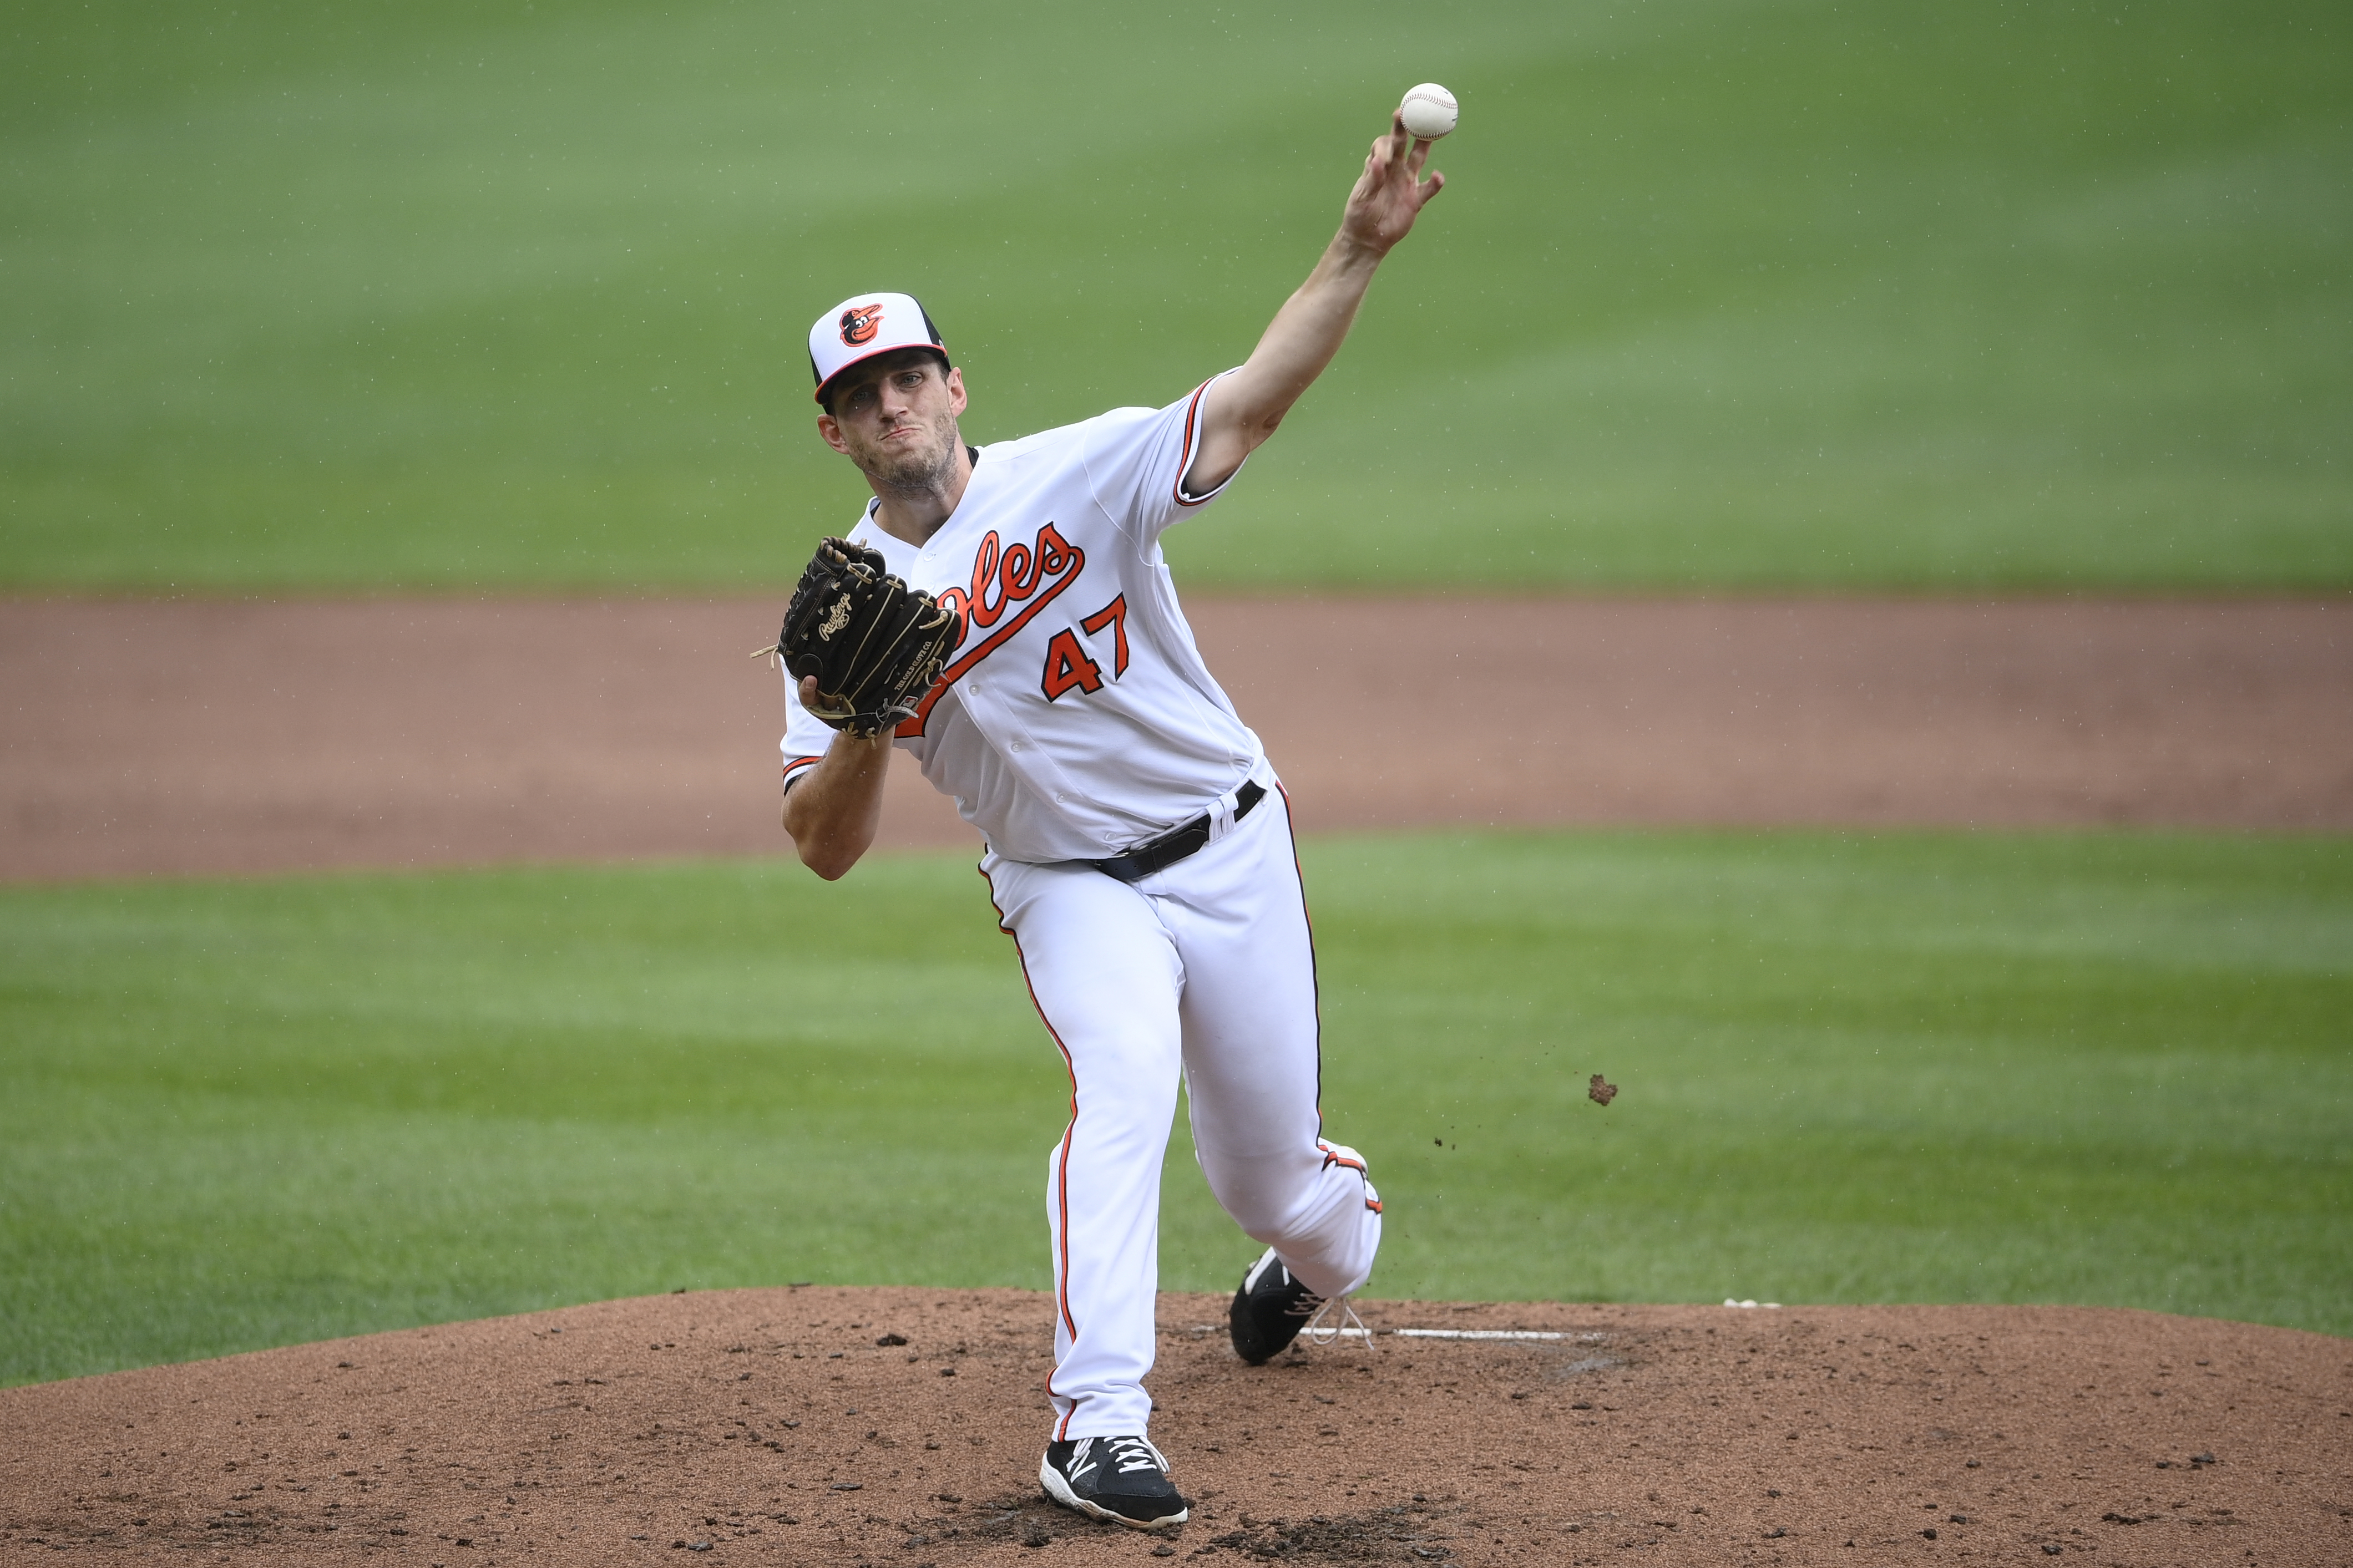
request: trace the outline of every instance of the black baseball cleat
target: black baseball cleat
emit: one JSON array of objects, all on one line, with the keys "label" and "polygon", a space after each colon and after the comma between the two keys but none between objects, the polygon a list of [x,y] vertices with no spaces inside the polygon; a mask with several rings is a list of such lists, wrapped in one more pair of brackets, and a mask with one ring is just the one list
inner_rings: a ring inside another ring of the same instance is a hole
[{"label": "black baseball cleat", "polygon": [[1041,1460],[1039,1479],[1046,1494],[1059,1504],[1094,1518],[1141,1530],[1174,1529],[1187,1521],[1190,1509],[1167,1475],[1165,1458],[1144,1436],[1093,1437],[1050,1443]]},{"label": "black baseball cleat", "polygon": [[1229,1309],[1229,1330],[1235,1352],[1249,1364],[1262,1364],[1292,1344],[1304,1324],[1324,1306],[1324,1300],[1293,1278],[1271,1247],[1245,1276]]}]

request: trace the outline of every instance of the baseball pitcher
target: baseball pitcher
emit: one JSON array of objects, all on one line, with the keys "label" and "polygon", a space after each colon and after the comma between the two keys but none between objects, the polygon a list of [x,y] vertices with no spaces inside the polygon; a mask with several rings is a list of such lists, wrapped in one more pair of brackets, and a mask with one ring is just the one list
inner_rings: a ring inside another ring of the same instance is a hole
[{"label": "baseball pitcher", "polygon": [[1175,1528],[1188,1508],[1150,1436],[1159,1179],[1182,1074],[1201,1165],[1220,1205],[1266,1251],[1246,1273],[1229,1313],[1234,1348],[1261,1364],[1366,1282],[1381,1237],[1381,1204],[1356,1152],[1325,1138],[1318,1106],[1320,1058],[1315,965],[1287,799],[1271,762],[1200,659],[1162,556],[1161,533],[1214,502],[1341,347],[1377,268],[1444,183],[1424,168],[1430,147],[1394,117],[1347,197],[1337,234],[1243,363],[1160,408],[1119,408],[1081,423],[976,449],[959,434],[968,391],[939,328],[906,293],[861,292],[824,313],[809,332],[820,437],[863,472],[874,494],[853,528],[823,545],[795,595],[778,647],[793,692],[783,744],[784,823],[804,864],[828,880],[848,873],[875,840],[892,753],[903,752],[986,840],[981,870],[1071,1086],[1070,1122],[1047,1159],[1047,1213],[1054,1289],[1053,1423],[1040,1467],[1040,1484],[1063,1506],[1136,1529]]}]

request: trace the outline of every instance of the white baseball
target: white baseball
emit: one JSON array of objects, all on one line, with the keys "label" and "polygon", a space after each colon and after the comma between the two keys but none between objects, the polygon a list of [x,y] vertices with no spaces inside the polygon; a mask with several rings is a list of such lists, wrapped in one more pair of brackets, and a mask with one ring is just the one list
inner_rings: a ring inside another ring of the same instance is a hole
[{"label": "white baseball", "polygon": [[1425,83],[1413,88],[1405,95],[1401,107],[1401,114],[1406,130],[1416,138],[1433,141],[1448,134],[1456,127],[1459,112],[1457,101],[1451,92],[1436,83]]}]

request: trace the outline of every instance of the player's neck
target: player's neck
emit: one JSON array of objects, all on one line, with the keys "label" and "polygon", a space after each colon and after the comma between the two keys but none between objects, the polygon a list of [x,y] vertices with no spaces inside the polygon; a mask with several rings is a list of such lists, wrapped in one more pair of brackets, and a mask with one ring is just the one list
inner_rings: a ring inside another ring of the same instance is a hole
[{"label": "player's neck", "polygon": [[876,523],[886,532],[906,543],[922,546],[943,526],[960,502],[973,473],[972,451],[958,440],[953,460],[936,482],[919,487],[903,488],[882,481],[870,473],[867,477],[879,502],[874,515]]}]

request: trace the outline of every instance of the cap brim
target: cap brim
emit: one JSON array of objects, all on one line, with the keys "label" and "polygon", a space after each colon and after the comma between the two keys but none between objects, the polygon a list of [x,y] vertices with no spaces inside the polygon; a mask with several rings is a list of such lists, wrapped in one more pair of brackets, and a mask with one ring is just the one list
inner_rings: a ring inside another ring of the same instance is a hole
[{"label": "cap brim", "polygon": [[943,366],[952,366],[952,363],[944,349],[935,344],[917,342],[891,344],[872,350],[841,364],[823,382],[818,384],[813,396],[822,406],[828,388],[838,383],[847,372],[864,363],[888,354],[907,352],[923,352],[936,356]]}]

